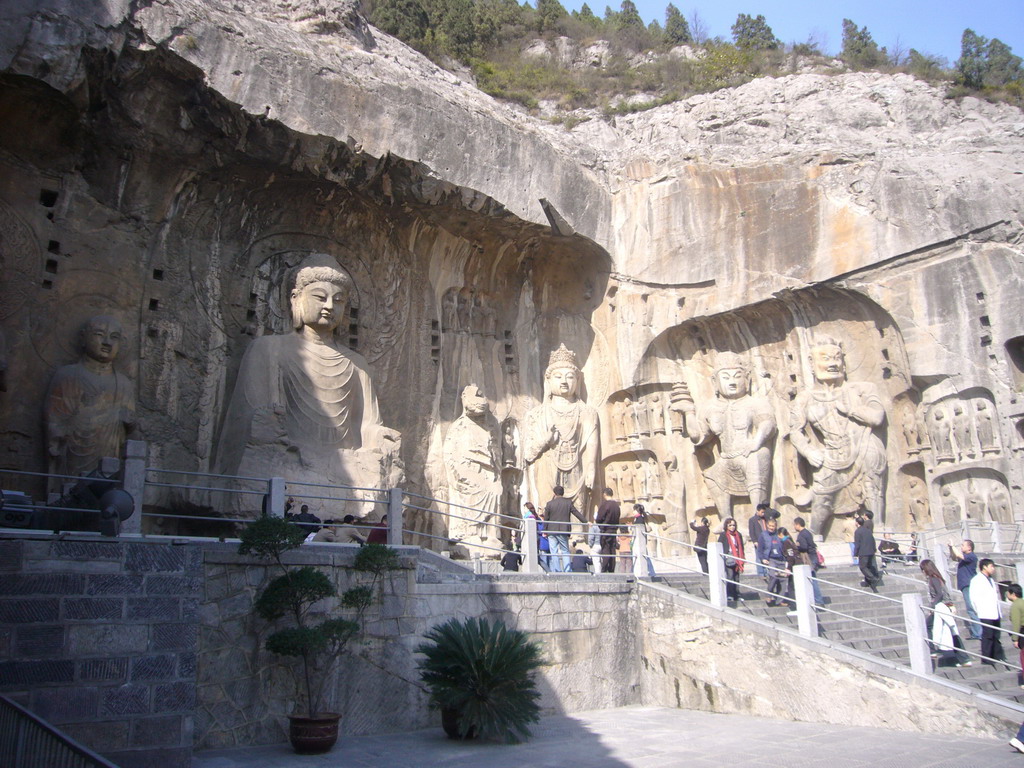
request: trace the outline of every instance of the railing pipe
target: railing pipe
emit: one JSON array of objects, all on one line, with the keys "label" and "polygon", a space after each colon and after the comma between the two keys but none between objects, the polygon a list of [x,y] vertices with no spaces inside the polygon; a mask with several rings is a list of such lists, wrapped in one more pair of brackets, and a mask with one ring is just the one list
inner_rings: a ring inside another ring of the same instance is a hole
[{"label": "railing pipe", "polygon": [[932,667],[926,627],[925,615],[922,609],[923,603],[921,594],[914,592],[902,594],[902,600],[904,619],[907,636],[908,648],[912,671],[921,675],[929,675],[932,671]]},{"label": "railing pipe", "polygon": [[817,616],[814,607],[814,596],[812,582],[813,572],[811,566],[802,564],[794,567],[793,572],[798,628],[800,635],[812,638],[818,636]]}]

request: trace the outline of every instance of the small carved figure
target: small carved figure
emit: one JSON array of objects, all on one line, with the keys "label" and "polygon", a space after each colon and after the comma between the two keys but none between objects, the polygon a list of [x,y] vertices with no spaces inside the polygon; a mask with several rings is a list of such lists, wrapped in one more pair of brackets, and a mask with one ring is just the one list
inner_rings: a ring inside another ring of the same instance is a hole
[{"label": "small carved figure", "polygon": [[914,455],[920,452],[921,448],[918,435],[916,409],[912,403],[906,400],[904,406],[901,410],[901,414],[902,430],[907,449],[908,455]]},{"label": "small carved figure", "polygon": [[929,511],[929,507],[924,486],[921,480],[916,477],[910,476],[908,482],[908,494],[909,498],[908,503],[910,520],[913,527],[923,525],[929,521],[928,515]]},{"label": "small carved figure", "polygon": [[458,329],[457,299],[456,296],[458,289],[452,288],[446,291],[442,299],[442,330],[445,332],[452,332]]},{"label": "small carved figure", "polygon": [[626,424],[627,410],[624,400],[617,400],[613,406],[613,422],[616,441],[626,441],[628,433]]},{"label": "small carved figure", "polygon": [[660,475],[660,470],[658,462],[654,457],[648,457],[647,466],[648,485],[651,497],[655,499],[659,499],[663,498],[663,488]]},{"label": "small carved figure", "polygon": [[90,473],[105,456],[120,459],[126,437],[136,428],[134,383],[126,376],[114,370],[113,364],[119,354],[123,338],[122,326],[116,318],[102,315],[90,318],[80,330],[79,339],[81,354],[79,362],[59,368],[51,379],[44,408],[50,471],[55,474],[77,476]]},{"label": "small carved figure", "polygon": [[626,396],[623,401],[625,413],[625,419],[627,432],[630,439],[635,439],[639,437],[639,429],[633,402],[629,396]]},{"label": "small carved figure", "polygon": [[936,404],[928,411],[929,432],[936,462],[953,461],[954,457],[951,439],[951,426],[949,414],[943,404]]},{"label": "small carved figure", "polygon": [[943,522],[946,527],[957,525],[961,522],[962,516],[962,508],[959,502],[953,493],[951,487],[947,485],[941,489],[942,504]]},{"label": "small carved figure", "polygon": [[980,447],[983,454],[999,452],[999,445],[994,426],[992,409],[988,401],[984,398],[979,398],[974,401],[974,415]]},{"label": "small carved figure", "polygon": [[969,479],[968,483],[966,500],[967,512],[967,518],[974,520],[987,520],[985,500],[978,490],[974,481]]},{"label": "small carved figure", "polygon": [[502,428],[502,455],[504,467],[518,467],[518,459],[516,447],[515,434],[517,425],[515,420],[510,418],[505,421]]},{"label": "small carved figure", "polygon": [[[464,388],[461,397],[463,412],[450,426],[444,442],[443,451],[448,480],[450,501],[459,506],[452,508],[448,536],[464,543],[500,548],[501,544],[496,525],[502,491],[498,458],[497,424],[490,411],[488,401],[475,384]],[[487,550],[471,549],[469,553],[475,557],[488,556]]]},{"label": "small carved figure", "polygon": [[722,519],[732,514],[732,497],[748,496],[752,505],[767,501],[771,461],[770,441],[776,431],[776,421],[768,399],[750,395],[750,369],[745,359],[733,353],[725,352],[717,356],[714,378],[716,400],[708,404],[698,412],[686,384],[681,382],[672,387],[671,407],[682,414],[686,433],[695,445],[718,441],[718,454],[713,464],[704,474],[708,489]]},{"label": "small carved figure", "polygon": [[613,498],[616,499],[621,498],[620,491],[620,474],[614,465],[609,465],[605,470],[605,475],[606,487],[611,488],[613,492]]},{"label": "small carved figure", "polygon": [[565,498],[570,499],[576,508],[586,515],[590,508],[590,493],[595,479],[600,446],[599,418],[596,410],[580,400],[577,393],[581,376],[575,354],[562,344],[550,356],[545,374],[544,401],[527,413],[523,433],[523,452],[531,498],[550,499],[554,486],[563,486]]},{"label": "small carved figure", "polygon": [[640,500],[650,500],[649,485],[649,479],[646,470],[646,466],[637,460],[633,465],[633,472],[636,484],[636,491]]},{"label": "small carved figure", "polygon": [[974,457],[975,453],[972,436],[973,430],[973,423],[972,416],[966,404],[961,401],[957,401],[952,404],[952,418],[953,430],[961,460],[965,456]]},{"label": "small carved figure", "polygon": [[457,305],[456,310],[458,322],[457,327],[458,332],[463,333],[469,333],[471,329],[473,297],[471,291],[467,288],[462,288],[457,295]]},{"label": "small carved figure", "polygon": [[[343,324],[354,283],[331,256],[314,253],[305,259],[296,272],[290,298],[294,332],[263,336],[252,342],[244,354],[220,437],[216,464],[222,474],[254,476],[283,475],[297,481],[369,487],[393,487],[401,480],[400,433],[383,425],[365,359],[344,345],[347,329]],[[356,505],[347,511],[365,513],[373,507]]]},{"label": "small carved figure", "polygon": [[656,393],[651,396],[650,411],[650,421],[652,428],[654,434],[665,434],[665,418],[662,399],[660,395]]},{"label": "small carved figure", "polygon": [[622,497],[623,501],[633,502],[637,500],[637,479],[630,464],[626,464],[622,466],[621,475],[621,483]]},{"label": "small carved figure", "polygon": [[811,530],[820,534],[835,514],[851,514],[863,507],[873,512],[880,523],[885,521],[884,485],[887,468],[884,444],[877,431],[885,421],[886,413],[877,388],[869,382],[847,382],[844,352],[840,342],[824,338],[813,345],[810,358],[816,386],[799,394],[792,407],[789,438],[796,449],[813,468]]},{"label": "small carved figure", "polygon": [[990,493],[987,506],[990,519],[1002,523],[1013,523],[1013,518],[1012,509],[1009,495],[1007,493],[1005,488],[1000,484]]},{"label": "small carved figure", "polygon": [[496,334],[496,312],[491,303],[491,294],[481,294],[477,299],[474,310],[480,314],[479,325],[482,333],[485,337],[494,338]]},{"label": "small carved figure", "polygon": [[649,436],[651,433],[649,413],[648,407],[643,398],[638,398],[635,403],[634,408],[638,434],[641,436]]}]

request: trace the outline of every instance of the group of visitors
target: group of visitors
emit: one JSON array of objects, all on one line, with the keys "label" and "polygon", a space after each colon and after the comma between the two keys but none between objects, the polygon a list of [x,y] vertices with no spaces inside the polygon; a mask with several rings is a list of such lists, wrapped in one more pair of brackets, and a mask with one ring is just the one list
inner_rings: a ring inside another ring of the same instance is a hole
[{"label": "group of visitors", "polygon": [[[564,488],[556,485],[553,489],[553,497],[540,513],[532,502],[524,503],[523,526],[515,538],[515,550],[504,554],[500,562],[506,571],[518,571],[522,561],[522,542],[525,537],[526,521],[532,519],[536,521],[539,565],[545,572],[578,572],[611,573],[616,571],[617,553],[622,547],[621,535],[624,529],[620,504],[613,497],[613,491],[609,488],[604,489],[604,498],[598,509],[594,522],[588,526],[583,515],[564,494]],[[634,575],[653,578],[655,574],[653,560],[647,549],[648,516],[643,504],[635,504],[628,529],[630,534],[626,542]],[[573,516],[587,528],[586,545],[579,544],[570,552],[569,541]]]},{"label": "group of visitors", "polygon": [[290,497],[285,504],[285,519],[294,523],[307,532],[306,542],[356,544],[388,544],[388,531],[387,514],[383,515],[378,523],[370,525],[358,523],[354,515],[350,514],[345,515],[340,522],[333,519],[322,520],[309,511],[309,506],[303,503],[297,513],[293,511],[296,505],[295,500]]},{"label": "group of visitors", "polygon": [[[748,540],[754,543],[753,561],[758,575],[767,583],[766,605],[771,606],[783,605],[795,609],[795,589],[793,569],[796,565],[809,565],[814,575],[823,564],[813,536],[806,526],[805,520],[800,517],[794,519],[794,537],[787,528],[779,526],[780,513],[765,503],[759,503],[748,523]],[[725,569],[727,601],[730,607],[743,600],[739,592],[740,577],[749,561],[742,536],[735,518],[729,517],[724,520],[718,540],[722,547]],[[696,533],[697,556],[703,572],[707,574],[707,542],[711,531],[707,518],[703,518],[700,525],[689,525]],[[824,604],[817,580],[812,580],[814,603],[819,606]]]}]

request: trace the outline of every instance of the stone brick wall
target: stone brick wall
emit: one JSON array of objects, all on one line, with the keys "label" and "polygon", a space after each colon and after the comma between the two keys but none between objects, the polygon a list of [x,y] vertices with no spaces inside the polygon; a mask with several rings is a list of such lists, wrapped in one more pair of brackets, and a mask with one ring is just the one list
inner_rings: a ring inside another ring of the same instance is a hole
[{"label": "stone brick wall", "polygon": [[201,548],[196,544],[58,537],[38,534],[0,539],[0,690],[123,768],[187,768],[190,764],[196,696],[197,619],[201,594]]},{"label": "stone brick wall", "polygon": [[[428,710],[426,693],[418,685],[415,650],[429,629],[453,617],[483,616],[529,632],[542,643],[545,663],[538,681],[545,710],[563,712],[634,704],[640,701],[635,637],[628,608],[631,584],[589,577],[542,578],[523,576],[440,582],[429,563],[414,559],[412,548],[402,548],[402,568],[385,585],[383,601],[365,617],[365,641],[343,660],[330,686],[329,708],[342,714],[342,734],[399,732],[439,724],[439,714]],[[201,608],[196,745],[198,749],[281,742],[286,738],[286,715],[295,709],[295,668],[261,649],[267,625],[251,615],[251,599],[267,574],[263,565],[235,554],[233,545],[208,545],[205,551],[205,599]],[[340,591],[351,585],[354,547],[306,545],[296,556],[296,562],[316,563],[329,569]],[[441,560],[427,552],[422,558]]]}]

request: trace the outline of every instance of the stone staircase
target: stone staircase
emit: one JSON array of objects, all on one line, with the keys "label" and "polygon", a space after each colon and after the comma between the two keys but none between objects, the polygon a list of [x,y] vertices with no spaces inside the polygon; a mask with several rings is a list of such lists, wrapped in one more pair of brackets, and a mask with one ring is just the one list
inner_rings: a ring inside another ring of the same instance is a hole
[{"label": "stone staircase", "polygon": [[[877,596],[853,592],[831,584],[820,584],[826,606],[818,612],[819,636],[907,667],[910,663],[905,637],[900,633],[905,632],[901,594],[913,591],[926,595],[926,584],[918,568],[897,564],[891,565]],[[979,659],[971,657],[972,665],[963,667],[937,667],[935,675],[1009,701],[1024,703],[1024,690],[1017,685],[1016,670],[1000,665],[994,668],[980,663]],[[744,574],[741,580],[741,599],[735,610],[797,630],[797,617],[787,615],[788,609],[782,606],[768,607],[764,596],[751,587],[762,587],[763,581],[755,575]],[[706,600],[708,596],[706,578],[699,574],[674,575],[658,576],[658,582]],[[834,584],[860,589],[861,574],[854,566],[831,566],[819,572],[821,578]],[[1008,659],[1016,662],[1017,651],[1004,635],[1002,643]],[[965,638],[966,649],[973,654],[979,652],[979,642]],[[960,615],[965,615],[959,593],[954,590]]]}]

